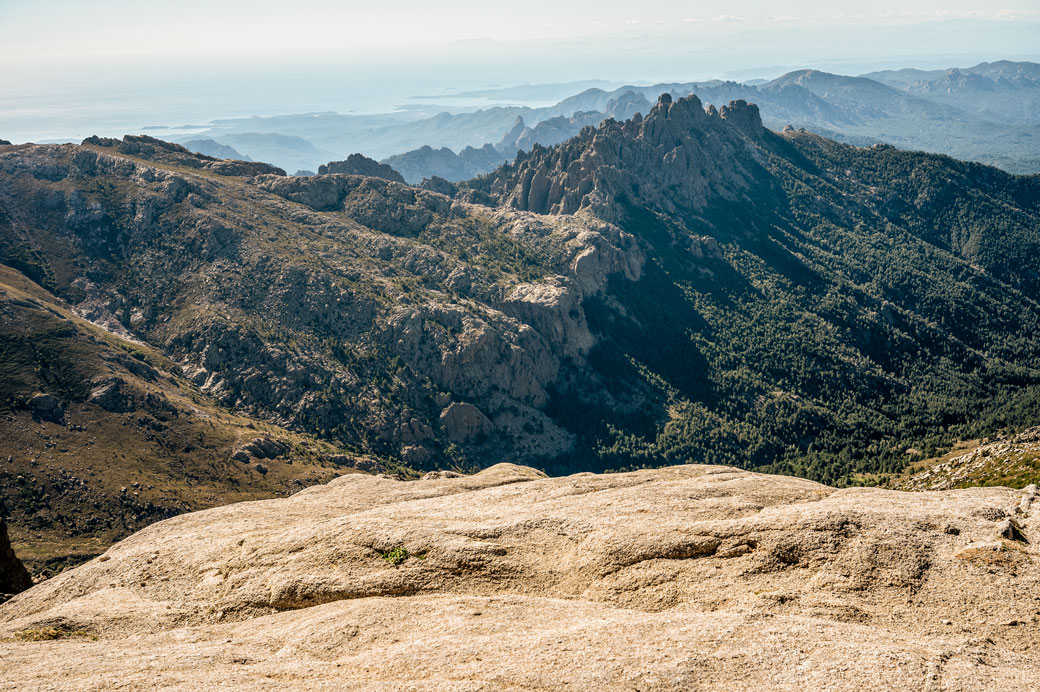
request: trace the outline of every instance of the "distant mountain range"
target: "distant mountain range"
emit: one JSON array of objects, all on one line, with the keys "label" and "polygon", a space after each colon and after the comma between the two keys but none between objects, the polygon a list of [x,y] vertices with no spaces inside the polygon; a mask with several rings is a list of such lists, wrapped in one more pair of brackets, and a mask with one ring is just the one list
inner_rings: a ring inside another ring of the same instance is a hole
[{"label": "distant mountain range", "polygon": [[[720,105],[739,98],[759,105],[765,125],[778,130],[788,125],[813,131],[840,141],[862,145],[883,142],[905,149],[935,152],[994,165],[1014,173],[1040,173],[1040,64],[1002,61],[960,69],[926,71],[909,69],[871,73],[855,77],[810,70],[794,71],[773,80],[687,82],[623,87],[607,90],[592,86],[549,107],[499,106],[467,111],[453,106],[431,116],[429,106],[383,115],[310,114],[217,121],[206,131],[176,138],[183,143],[209,140],[233,148],[252,159],[267,161],[289,170],[316,170],[320,164],[358,152],[393,165],[412,184],[434,175],[455,182],[486,173],[536,144],[550,146],[577,134],[585,125],[595,125],[609,117],[624,119],[666,92],[677,98],[694,92],[703,102]],[[531,87],[480,92],[484,97],[530,97],[538,91]],[[519,134],[513,132],[519,120],[526,130]],[[559,93],[559,85],[544,93]]]}]

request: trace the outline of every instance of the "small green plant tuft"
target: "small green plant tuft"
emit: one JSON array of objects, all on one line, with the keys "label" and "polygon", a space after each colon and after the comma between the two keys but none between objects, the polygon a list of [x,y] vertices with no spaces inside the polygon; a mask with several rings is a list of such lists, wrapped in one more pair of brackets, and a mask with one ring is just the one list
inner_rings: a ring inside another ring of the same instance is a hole
[{"label": "small green plant tuft", "polygon": [[396,546],[388,551],[381,553],[382,558],[389,564],[396,567],[408,559],[410,556],[407,550],[402,546]]}]

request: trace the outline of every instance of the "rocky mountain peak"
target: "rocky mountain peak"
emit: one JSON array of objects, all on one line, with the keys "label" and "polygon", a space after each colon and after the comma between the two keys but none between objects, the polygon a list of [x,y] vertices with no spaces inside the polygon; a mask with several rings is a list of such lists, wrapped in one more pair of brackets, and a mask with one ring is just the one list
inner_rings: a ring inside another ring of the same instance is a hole
[{"label": "rocky mountain peak", "polygon": [[127,135],[120,139],[101,137],[94,135],[83,140],[82,145],[110,149],[122,154],[157,163],[165,163],[197,169],[205,169],[220,175],[239,176],[249,176],[270,174],[282,176],[286,175],[285,170],[266,163],[235,160],[225,160],[194,152],[181,145],[145,135]]},{"label": "rocky mountain peak", "polygon": [[632,91],[627,91],[614,98],[610,99],[606,105],[606,112],[609,116],[619,120],[626,120],[638,113],[647,112],[651,106],[650,102],[640,93]]},{"label": "rocky mountain peak", "polygon": [[353,153],[345,161],[335,161],[319,166],[319,175],[334,174],[342,174],[359,175],[380,178],[394,182],[405,183],[405,179],[393,168],[387,164],[380,163],[359,153]]},{"label": "rocky mountain peak", "polygon": [[517,116],[517,117],[513,125],[503,138],[503,142],[514,142],[519,139],[522,134],[528,129],[522,116]]},{"label": "rocky mountain peak", "polygon": [[739,199],[761,171],[752,151],[765,134],[757,106],[736,100],[720,109],[706,109],[696,95],[675,99],[665,92],[643,118],[639,114],[620,122],[609,117],[598,127],[587,126],[573,139],[551,148],[534,147],[529,153],[518,156],[516,161],[481,182],[493,196],[512,207],[542,213],[567,214],[587,207],[606,220],[618,220],[618,196],[638,195],[650,206],[672,213],[678,207],[701,211],[712,198]]}]

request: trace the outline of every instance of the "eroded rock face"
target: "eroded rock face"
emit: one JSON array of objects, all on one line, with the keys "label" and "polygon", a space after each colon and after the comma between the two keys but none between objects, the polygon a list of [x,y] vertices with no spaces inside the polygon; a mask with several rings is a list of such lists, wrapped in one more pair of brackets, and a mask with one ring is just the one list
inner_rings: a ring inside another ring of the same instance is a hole
[{"label": "eroded rock face", "polygon": [[[1021,491],[999,488],[920,494],[872,489],[838,490],[804,480],[749,473],[726,467],[686,466],[622,474],[550,478],[525,467],[498,465],[471,477],[436,473],[417,483],[352,474],[286,499],[235,505],[174,518],[143,530],[88,564],[44,582],[0,607],[0,636],[15,637],[49,626],[81,640],[42,650],[37,642],[4,645],[10,685],[31,687],[61,669],[65,686],[100,686],[116,678],[128,689],[145,689],[171,681],[246,690],[270,674],[299,689],[376,686],[438,689],[464,672],[467,689],[679,690],[684,689],[805,689],[806,679],[819,688],[926,690],[938,678],[946,690],[1030,689],[1040,683],[1040,655],[1034,646],[1039,585],[1035,511],[1019,512]],[[1019,538],[1001,539],[1001,525],[1013,514]],[[230,666],[243,655],[251,664]]]},{"label": "eroded rock face", "polygon": [[248,463],[253,459],[275,459],[287,453],[291,447],[287,442],[267,437],[257,437],[240,447],[232,453],[233,458],[244,463]]}]

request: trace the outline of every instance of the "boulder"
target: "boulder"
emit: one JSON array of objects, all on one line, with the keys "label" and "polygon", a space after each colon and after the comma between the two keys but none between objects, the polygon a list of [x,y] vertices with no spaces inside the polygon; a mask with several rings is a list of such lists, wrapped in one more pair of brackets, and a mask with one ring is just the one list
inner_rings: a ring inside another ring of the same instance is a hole
[{"label": "boulder", "polygon": [[64,410],[62,405],[58,398],[52,395],[43,393],[36,395],[30,399],[29,406],[32,411],[34,416],[40,419],[58,423],[64,422]]},{"label": "boulder", "polygon": [[442,429],[452,441],[463,442],[472,441],[488,434],[493,427],[491,421],[474,405],[463,402],[454,402],[442,411],[439,418]]},{"label": "boulder", "polygon": [[124,413],[135,409],[132,397],[128,391],[127,384],[121,377],[111,377],[97,383],[89,396],[88,401],[110,412],[117,413]]},{"label": "boulder", "polygon": [[291,449],[291,445],[286,442],[268,437],[257,437],[241,447],[238,451],[259,459],[273,459],[283,455]]},{"label": "boulder", "polygon": [[430,460],[430,453],[423,445],[410,445],[402,448],[400,454],[402,460],[408,465],[418,466],[423,464]]}]

